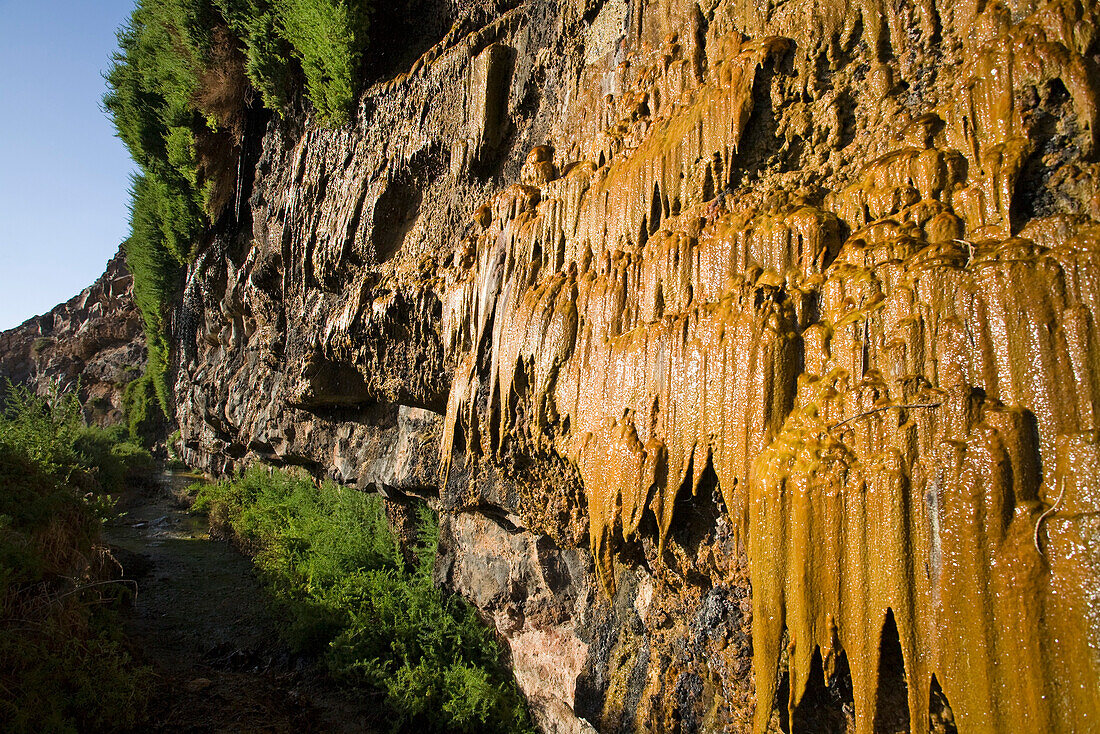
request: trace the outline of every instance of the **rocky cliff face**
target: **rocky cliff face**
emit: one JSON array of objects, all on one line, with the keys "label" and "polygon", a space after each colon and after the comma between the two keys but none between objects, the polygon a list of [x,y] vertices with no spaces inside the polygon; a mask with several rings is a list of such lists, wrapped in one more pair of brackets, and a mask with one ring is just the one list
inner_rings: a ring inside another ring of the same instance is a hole
[{"label": "rocky cliff face", "polygon": [[506,639],[517,677],[545,731],[1086,731],[1100,726],[1100,134],[1100,11],[1078,0],[767,3],[715,0],[505,0],[422,11],[453,26],[408,41],[425,52],[400,75],[366,91],[354,126],[334,131],[271,122],[263,138],[242,226],[218,231],[192,267],[176,318],[176,411],[187,461],[216,473],[256,460],[301,466],[400,503],[424,497],[443,510],[442,582],[473,600]]},{"label": "rocky cliff face", "polygon": [[40,394],[45,394],[53,386],[71,390],[79,380],[81,397],[88,420],[98,425],[113,425],[123,421],[122,389],[126,383],[142,374],[146,357],[144,336],[141,319],[132,299],[132,277],[126,268],[121,250],[109,262],[103,275],[81,293],[43,315],[31,318],[16,328],[0,333],[0,378],[31,386]]}]

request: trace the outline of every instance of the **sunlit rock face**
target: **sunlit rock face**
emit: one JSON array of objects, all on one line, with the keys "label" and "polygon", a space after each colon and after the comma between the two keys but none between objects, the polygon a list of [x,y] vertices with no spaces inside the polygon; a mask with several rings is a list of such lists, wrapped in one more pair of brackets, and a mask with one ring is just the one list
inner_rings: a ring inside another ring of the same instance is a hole
[{"label": "sunlit rock face", "polygon": [[269,125],[241,228],[217,234],[192,269],[179,315],[177,407],[187,457],[216,472],[255,460],[302,465],[396,501],[424,496],[443,510],[445,538],[438,579],[477,604],[508,643],[518,679],[546,731],[1075,732],[1100,728],[1100,164],[1098,7],[1088,2],[781,3],[577,0],[449,7],[454,26],[416,39],[404,73],[367,90],[355,126],[337,131]]},{"label": "sunlit rock face", "polygon": [[114,425],[123,422],[123,394],[125,385],[142,374],[146,359],[145,341],[140,315],[133,301],[132,280],[120,251],[108,263],[104,273],[82,292],[43,315],[33,317],[17,327],[0,333],[0,394],[6,388],[5,380],[27,386],[43,397],[55,390],[78,390],[88,423],[103,426]]}]

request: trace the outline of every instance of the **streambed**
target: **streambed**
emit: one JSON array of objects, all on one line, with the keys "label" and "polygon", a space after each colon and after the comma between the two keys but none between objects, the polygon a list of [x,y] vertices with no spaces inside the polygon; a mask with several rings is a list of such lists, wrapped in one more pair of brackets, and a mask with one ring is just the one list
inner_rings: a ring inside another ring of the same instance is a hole
[{"label": "streambed", "polygon": [[164,473],[148,487],[131,489],[120,498],[117,517],[106,524],[105,535],[127,578],[137,583],[137,595],[125,619],[126,632],[136,644],[143,659],[156,672],[157,690],[151,707],[152,731],[195,732],[373,732],[371,712],[378,708],[368,693],[353,695],[329,682],[310,660],[291,654],[278,639],[279,618],[268,606],[266,593],[255,576],[250,559],[225,542],[211,538],[205,518],[188,513],[185,488],[202,478],[192,475]]}]

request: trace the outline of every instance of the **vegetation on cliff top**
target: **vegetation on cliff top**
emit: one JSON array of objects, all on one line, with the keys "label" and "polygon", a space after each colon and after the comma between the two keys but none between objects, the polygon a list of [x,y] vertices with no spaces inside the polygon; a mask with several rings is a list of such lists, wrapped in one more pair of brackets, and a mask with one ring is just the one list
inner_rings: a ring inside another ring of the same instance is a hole
[{"label": "vegetation on cliff top", "polygon": [[200,487],[195,507],[208,512],[213,527],[227,530],[253,555],[258,569],[290,621],[285,633],[289,643],[301,651],[322,653],[330,671],[340,680],[383,692],[396,729],[408,730],[417,725],[431,731],[468,732],[504,731],[521,732],[531,729],[522,697],[503,662],[498,645],[473,608],[458,597],[445,594],[431,582],[438,542],[438,524],[432,512],[421,509],[415,560],[407,560],[387,523],[381,498],[327,483],[318,488],[310,480],[254,467],[239,479]]},{"label": "vegetation on cliff top", "polygon": [[324,124],[342,124],[348,119],[357,93],[371,10],[370,0],[139,0],[128,24],[119,33],[120,49],[107,76],[109,90],[103,101],[139,169],[132,186],[131,233],[125,245],[127,263],[134,277],[134,297],[144,319],[149,355],[147,371],[162,409],[170,414],[170,398],[167,387],[169,306],[179,294],[183,267],[192,260],[200,235],[235,203],[239,157],[248,115],[257,92],[266,108],[281,114],[290,109],[302,90]]},{"label": "vegetation on cliff top", "polygon": [[105,492],[117,490],[134,472],[147,472],[153,459],[135,444],[122,441],[122,431],[85,427],[77,395],[56,393],[41,399],[26,388],[8,385],[0,421],[0,729],[9,732],[115,731],[133,726],[139,720],[149,687],[149,670],[134,663],[122,640],[118,622],[111,612],[129,588],[110,580],[116,565],[100,539],[101,521],[110,504]]}]

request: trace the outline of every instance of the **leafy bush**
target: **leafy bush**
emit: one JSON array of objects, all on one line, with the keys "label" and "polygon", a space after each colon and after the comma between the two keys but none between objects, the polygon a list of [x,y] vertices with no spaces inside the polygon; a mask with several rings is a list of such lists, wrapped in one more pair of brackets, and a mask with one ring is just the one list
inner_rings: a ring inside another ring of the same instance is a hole
[{"label": "leafy bush", "polygon": [[123,426],[115,426],[104,428],[90,426],[81,430],[74,443],[74,447],[85,464],[95,469],[95,478],[101,489],[112,493],[121,491],[127,483],[150,475],[155,469],[155,463],[149,451],[131,439]]},{"label": "leafy bush", "polygon": [[26,386],[13,384],[9,381],[4,392],[4,405],[0,415],[0,444],[18,451],[46,474],[57,474],[76,465],[78,461],[78,455],[74,447],[75,442],[84,427],[80,402],[75,392],[63,392],[54,388],[46,398],[40,397]]},{"label": "leafy bush", "polygon": [[153,373],[149,372],[141,377],[128,383],[123,390],[123,409],[129,440],[142,445],[150,445],[166,422],[156,391],[157,385],[164,383],[154,379]]},{"label": "leafy bush", "polygon": [[301,64],[306,80],[309,99],[323,119],[331,123],[346,122],[357,91],[356,82],[362,51],[365,46],[369,24],[369,10],[363,3],[346,0],[278,0],[276,7],[283,35],[288,40]]},{"label": "leafy bush", "polygon": [[131,188],[131,234],[124,246],[127,264],[134,277],[134,297],[144,321],[149,356],[146,374],[152,379],[164,412],[170,412],[165,377],[168,359],[166,312],[171,299],[178,293],[181,267],[191,256],[194,241],[209,222],[205,208],[205,186],[196,152],[197,135],[206,130],[205,120],[191,104],[199,86],[204,37],[193,13],[185,12],[191,4],[182,0],[150,0],[138,4],[128,25],[119,34],[120,50],[107,76],[109,91],[104,100],[118,133],[141,170]]},{"label": "leafy bush", "polygon": [[368,45],[368,33],[372,4],[366,0],[214,0],[217,9],[245,51],[247,76],[253,87],[260,92],[265,106],[279,113],[288,106],[298,79],[304,78],[306,95],[324,124],[333,125],[346,123],[360,88],[360,72],[364,53]]},{"label": "leafy bush", "polygon": [[9,385],[0,419],[0,692],[0,729],[12,732],[69,731],[114,731],[135,725],[149,689],[150,672],[133,664],[109,610],[125,588],[106,582],[111,560],[100,540],[101,519],[109,504],[101,489],[151,461],[147,452],[132,444],[113,444],[120,433],[84,427],[76,394],[55,392],[42,399],[26,388]]},{"label": "leafy bush", "polygon": [[327,483],[318,488],[310,480],[254,467],[237,480],[199,487],[195,508],[207,512],[214,527],[230,532],[254,555],[256,565],[290,622],[284,634],[297,650],[323,654],[331,673],[340,680],[385,692],[397,728],[419,726],[435,731],[525,731],[531,729],[524,703],[508,671],[501,664],[501,649],[473,609],[458,597],[445,594],[432,583],[431,574],[438,544],[438,526],[434,515],[424,507],[419,514],[420,540],[414,564],[407,562],[386,521],[381,498]]},{"label": "leafy bush", "polygon": [[295,85],[296,71],[289,62],[290,54],[288,44],[280,32],[276,12],[270,8],[247,18],[240,30],[247,50],[246,72],[249,80],[260,95],[266,108],[280,113],[290,105],[292,91]]}]

